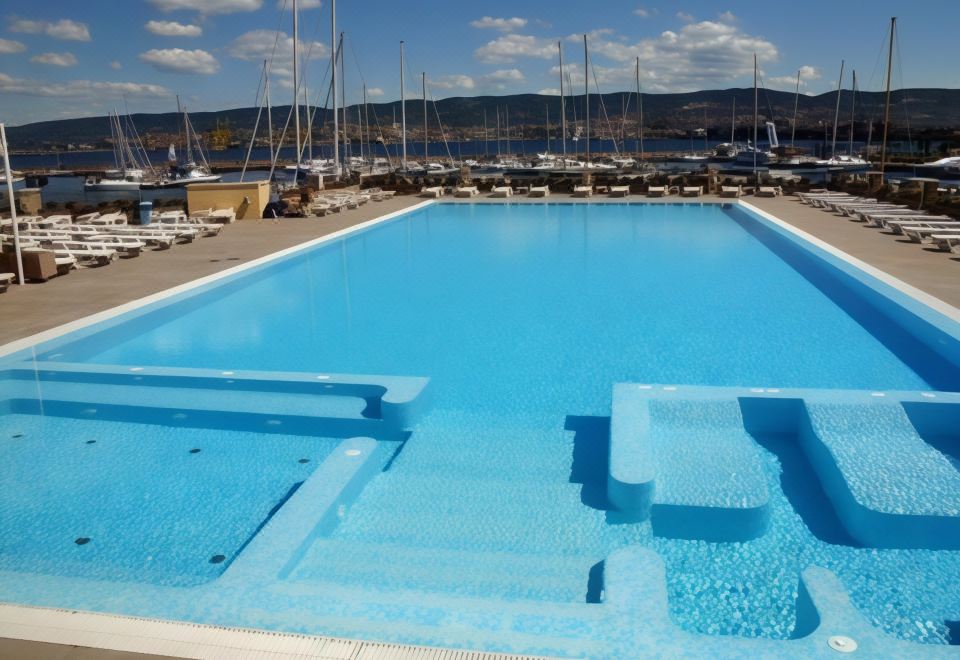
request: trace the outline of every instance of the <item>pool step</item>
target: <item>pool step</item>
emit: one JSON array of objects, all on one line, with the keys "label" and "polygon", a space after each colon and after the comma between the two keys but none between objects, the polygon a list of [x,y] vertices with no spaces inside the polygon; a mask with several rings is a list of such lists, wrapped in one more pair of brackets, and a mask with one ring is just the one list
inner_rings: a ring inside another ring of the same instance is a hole
[{"label": "pool step", "polygon": [[394,591],[413,587],[425,591],[479,597],[491,597],[514,600],[538,600],[558,602],[584,602],[587,596],[591,569],[596,562],[593,558],[578,556],[537,555],[507,552],[478,552],[416,547],[394,544],[373,544],[335,538],[315,540],[288,579],[297,582],[334,582],[339,584]]},{"label": "pool step", "polygon": [[650,388],[625,383],[615,386],[611,433],[608,497],[619,510],[637,520],[651,518],[654,532],[661,536],[719,541],[749,540],[763,534],[769,522],[769,491],[760,448],[745,430],[738,401],[734,398],[706,400],[673,395],[672,390],[652,395]]},{"label": "pool step", "polygon": [[602,559],[605,534],[611,533],[603,512],[582,505],[580,484],[567,483],[517,482],[506,480],[473,479],[461,474],[407,476],[398,471],[387,478],[371,482],[347,517],[347,523],[337,530],[337,537],[347,540],[466,551],[562,554],[596,556],[594,562]]},{"label": "pool step", "polygon": [[0,399],[10,401],[12,408],[22,412],[40,411],[68,416],[95,414],[101,419],[135,419],[147,423],[215,428],[261,428],[266,431],[342,437],[363,436],[394,440],[403,438],[424,411],[428,401],[423,392],[429,379],[421,378],[273,372],[239,372],[204,369],[99,365],[50,362],[28,362],[0,371]]},{"label": "pool step", "polygon": [[[960,549],[960,469],[943,453],[926,442],[899,401],[875,400],[863,403],[805,402],[806,419],[801,419],[800,439],[840,518],[852,536],[865,545],[876,547],[918,547],[940,549]],[[954,441],[960,434],[960,417],[957,404],[913,404],[914,415],[922,420],[927,412],[941,415],[953,409],[953,419],[943,419],[944,423],[953,424]]]}]

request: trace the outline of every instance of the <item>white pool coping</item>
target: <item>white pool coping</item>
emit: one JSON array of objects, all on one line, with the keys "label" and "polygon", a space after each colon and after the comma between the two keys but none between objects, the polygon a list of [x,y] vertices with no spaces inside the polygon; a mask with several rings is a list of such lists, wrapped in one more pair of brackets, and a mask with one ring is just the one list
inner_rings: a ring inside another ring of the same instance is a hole
[{"label": "white pool coping", "polygon": [[302,660],[306,659],[341,660],[400,660],[515,660],[535,657],[345,639],[339,638],[230,627],[62,609],[37,607],[0,603],[0,637],[28,641],[207,660]]}]

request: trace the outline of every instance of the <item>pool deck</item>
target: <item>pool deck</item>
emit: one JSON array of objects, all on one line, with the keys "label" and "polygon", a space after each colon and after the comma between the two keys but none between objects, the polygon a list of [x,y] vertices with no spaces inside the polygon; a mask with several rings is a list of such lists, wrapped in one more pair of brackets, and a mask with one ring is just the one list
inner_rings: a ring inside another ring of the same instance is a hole
[{"label": "pool deck", "polygon": [[[0,341],[1,345],[164,290],[270,254],[424,202],[423,197],[405,196],[370,204],[322,218],[286,219],[279,221],[240,221],[225,228],[218,237],[199,239],[194,243],[158,252],[150,250],[133,259],[122,259],[106,267],[83,269],[41,284],[13,285],[0,296]],[[796,197],[762,198],[747,196],[742,200],[953,306],[960,309],[960,255],[940,252],[847,219],[800,203]],[[648,199],[644,197],[610,198],[598,195],[588,200],[555,193],[546,199],[517,196],[506,199],[482,196],[469,199],[441,198],[456,203],[517,203],[572,202],[576,203],[619,202],[667,203],[732,202],[709,194],[699,198],[670,197]]]}]

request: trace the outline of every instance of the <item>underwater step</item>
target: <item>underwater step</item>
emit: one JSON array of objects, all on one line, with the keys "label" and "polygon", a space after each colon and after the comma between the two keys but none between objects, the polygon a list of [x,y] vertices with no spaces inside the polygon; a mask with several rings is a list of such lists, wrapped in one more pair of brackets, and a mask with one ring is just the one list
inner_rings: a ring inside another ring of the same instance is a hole
[{"label": "underwater step", "polygon": [[605,535],[610,533],[604,512],[582,505],[581,484],[570,483],[518,482],[505,479],[496,480],[469,478],[462,475],[404,475],[398,469],[389,478],[373,481],[350,511],[344,525],[337,529],[335,537],[345,540],[483,552],[507,552],[560,555],[592,555],[599,561],[604,553]]},{"label": "underwater step", "polygon": [[763,534],[769,522],[769,493],[759,446],[745,430],[737,399],[689,399],[668,390],[651,397],[652,389],[630,384],[615,385],[611,430],[608,497],[621,513],[636,520],[651,518],[655,534],[668,537],[723,541],[749,540]]},{"label": "underwater step", "polygon": [[[800,439],[838,515],[853,537],[865,545],[886,548],[960,549],[960,471],[948,456],[926,442],[899,400],[885,400],[860,403],[805,402],[806,416],[800,418]],[[943,411],[956,408],[956,404],[932,403],[913,403],[913,420],[923,420],[928,412],[942,418]]]},{"label": "underwater step", "polygon": [[466,596],[491,597],[513,600],[537,600],[559,602],[584,602],[587,597],[591,568],[599,561],[596,557],[531,554],[508,552],[482,552],[368,543],[330,538],[317,538],[287,579],[297,582],[335,582],[339,584],[386,590],[413,589]]}]

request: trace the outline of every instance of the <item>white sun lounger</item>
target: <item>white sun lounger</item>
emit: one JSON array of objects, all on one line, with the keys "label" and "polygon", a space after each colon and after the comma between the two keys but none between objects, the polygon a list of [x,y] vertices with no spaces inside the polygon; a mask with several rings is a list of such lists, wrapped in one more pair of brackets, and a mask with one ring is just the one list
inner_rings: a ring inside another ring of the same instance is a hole
[{"label": "white sun lounger", "polygon": [[443,186],[435,186],[433,187],[425,187],[421,189],[420,196],[423,197],[433,198],[437,198],[441,197],[444,193]]},{"label": "white sun lounger", "polygon": [[781,196],[783,193],[781,186],[760,186],[754,194],[755,196],[762,197],[774,197]]},{"label": "white sun lounger", "polygon": [[942,235],[947,234],[956,233],[960,236],[960,229],[954,229],[953,227],[927,226],[901,226],[902,233],[909,238],[911,242],[918,243],[923,243],[932,240],[932,236],[936,234]]},{"label": "white sun lounger", "polygon": [[548,185],[542,186],[532,186],[529,191],[528,194],[529,197],[545,197],[550,195],[550,189]]},{"label": "white sun lounger", "polygon": [[736,186],[721,186],[720,197],[730,197],[737,198],[742,196],[743,192],[741,184]]},{"label": "white sun lounger", "polygon": [[146,246],[145,242],[133,237],[125,236],[110,235],[104,234],[85,238],[84,242],[91,245],[105,249],[113,249],[122,254],[128,257],[134,257],[139,256],[142,250]]},{"label": "white sun lounger", "polygon": [[509,197],[513,195],[513,191],[511,187],[507,186],[498,186],[493,188],[490,197]]},{"label": "white sun lounger", "polygon": [[669,189],[665,186],[648,186],[647,195],[649,197],[660,197],[669,195],[670,193]]},{"label": "white sun lounger", "polygon": [[68,256],[72,257],[82,264],[103,266],[108,265],[118,257],[118,251],[108,248],[98,248],[83,242],[63,241],[65,242],[53,242],[51,248],[57,256]]},{"label": "white sun lounger", "polygon": [[0,292],[5,292],[16,277],[16,275],[12,273],[0,273]]},{"label": "white sun lounger", "polygon": [[683,186],[681,194],[682,196],[693,197],[700,197],[703,193],[703,186]]},{"label": "white sun lounger", "polygon": [[617,185],[615,186],[610,186],[608,193],[609,197],[626,197],[630,195],[630,185]]},{"label": "white sun lounger", "polygon": [[899,235],[903,235],[906,229],[921,227],[942,227],[948,229],[952,229],[956,227],[960,227],[960,222],[949,218],[944,219],[940,218],[924,217],[909,219],[898,218],[886,220],[885,226],[895,234]]},{"label": "white sun lounger", "polygon": [[157,224],[161,229],[184,230],[196,230],[201,237],[217,236],[222,229],[223,225],[218,224],[194,222],[173,222],[164,221]]},{"label": "white sun lounger", "polygon": [[960,251],[960,232],[956,233],[948,233],[934,234],[930,237],[932,242],[942,251],[951,252],[955,252]]},{"label": "white sun lounger", "polygon": [[905,209],[893,210],[879,210],[875,211],[871,210],[860,209],[856,213],[858,217],[869,226],[879,227],[883,226],[882,219],[887,218],[891,219],[904,218],[946,218],[946,216],[931,216],[923,211]]},{"label": "white sun lounger", "polygon": [[573,194],[574,197],[588,197],[592,196],[593,192],[593,187],[590,185],[578,185],[574,187]]},{"label": "white sun lounger", "polygon": [[454,196],[460,198],[468,198],[473,197],[479,195],[479,189],[475,186],[463,186],[456,188]]}]

